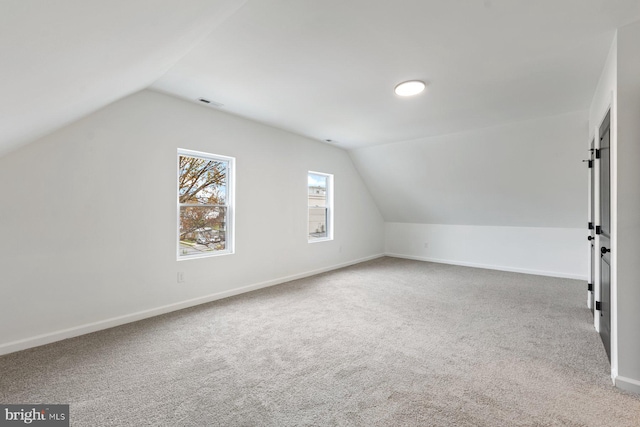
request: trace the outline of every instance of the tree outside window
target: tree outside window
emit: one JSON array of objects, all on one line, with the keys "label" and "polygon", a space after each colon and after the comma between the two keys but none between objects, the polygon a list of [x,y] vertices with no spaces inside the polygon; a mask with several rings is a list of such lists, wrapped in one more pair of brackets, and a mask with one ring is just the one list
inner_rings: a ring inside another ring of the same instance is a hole
[{"label": "tree outside window", "polygon": [[178,258],[194,257],[231,252],[230,231],[231,224],[229,220],[231,207],[230,200],[232,196],[230,190],[231,170],[233,159],[219,156],[180,150],[178,156],[178,177],[179,237]]}]

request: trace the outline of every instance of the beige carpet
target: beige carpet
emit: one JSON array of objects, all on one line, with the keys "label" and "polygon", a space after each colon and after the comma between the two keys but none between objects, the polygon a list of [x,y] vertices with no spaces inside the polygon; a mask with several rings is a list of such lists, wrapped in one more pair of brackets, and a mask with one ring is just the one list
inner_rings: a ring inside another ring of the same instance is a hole
[{"label": "beige carpet", "polygon": [[585,304],[585,282],[386,258],[352,267],[7,356],[0,357],[0,403],[70,403],[72,426],[597,426],[640,427],[640,397],[616,390],[611,384],[607,359]]}]

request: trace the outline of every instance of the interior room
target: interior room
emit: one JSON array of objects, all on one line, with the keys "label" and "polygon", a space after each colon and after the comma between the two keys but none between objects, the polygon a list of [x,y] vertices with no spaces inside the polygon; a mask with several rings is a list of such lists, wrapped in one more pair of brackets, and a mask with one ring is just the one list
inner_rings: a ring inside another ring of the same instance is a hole
[{"label": "interior room", "polygon": [[0,2],[0,252],[3,272],[0,282],[0,422],[18,422],[64,404],[69,425],[363,425],[505,426],[530,425],[640,426],[640,139],[640,0],[401,0],[397,1],[219,0],[7,1]]}]

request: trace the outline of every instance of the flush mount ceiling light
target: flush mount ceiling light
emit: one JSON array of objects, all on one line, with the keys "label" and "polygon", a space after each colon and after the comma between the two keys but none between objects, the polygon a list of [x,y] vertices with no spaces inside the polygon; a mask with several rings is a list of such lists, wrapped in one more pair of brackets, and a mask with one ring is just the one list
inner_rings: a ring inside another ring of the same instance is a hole
[{"label": "flush mount ceiling light", "polygon": [[425,89],[426,85],[423,81],[415,80],[407,81],[397,84],[394,90],[396,94],[403,97],[416,95],[420,93]]}]

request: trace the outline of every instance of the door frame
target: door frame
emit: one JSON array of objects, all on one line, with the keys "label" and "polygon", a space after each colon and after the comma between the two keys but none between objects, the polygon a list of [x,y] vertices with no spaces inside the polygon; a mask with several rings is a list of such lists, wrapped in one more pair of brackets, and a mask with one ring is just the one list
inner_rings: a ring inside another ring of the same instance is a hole
[{"label": "door frame", "polygon": [[[610,362],[611,356],[611,242],[611,226],[612,222],[611,213],[611,143],[610,111],[606,116],[599,129],[599,148],[596,152],[596,159],[598,159],[599,171],[600,196],[598,200],[599,204],[599,220],[596,226],[596,233],[598,237],[598,249],[600,272],[599,298],[596,303],[596,308],[600,307],[599,316],[599,333]],[[600,249],[609,251],[607,253],[601,253]]]},{"label": "door frame", "polygon": [[595,308],[594,308],[596,280],[596,264],[595,251],[596,239],[595,229],[596,219],[595,221],[596,201],[595,195],[596,187],[595,182],[596,174],[595,169],[596,165],[595,152],[595,135],[590,141],[589,146],[588,167],[588,238],[589,236],[587,248],[589,261],[588,264],[589,269],[588,276],[587,306],[595,317]]},{"label": "door frame", "polygon": [[[595,148],[600,150],[600,129],[608,113],[609,115],[610,139],[610,175],[611,230],[610,243],[611,249],[610,308],[610,346],[611,378],[614,385],[618,372],[617,294],[617,111],[613,93],[611,92],[605,108],[598,116],[594,130],[593,137],[595,141]],[[595,187],[594,196],[596,204],[595,209],[595,225],[601,225],[600,210],[600,164],[597,160],[594,165],[595,169]],[[600,235],[596,234],[596,250],[594,294],[594,301],[600,301],[601,273],[599,258]],[[600,312],[594,310],[594,326],[597,332],[600,333]]]}]

